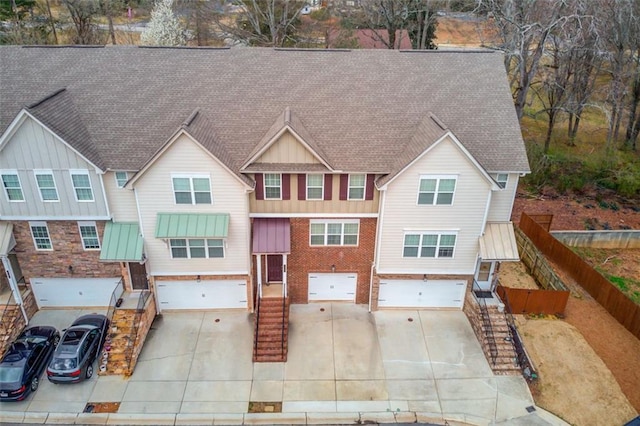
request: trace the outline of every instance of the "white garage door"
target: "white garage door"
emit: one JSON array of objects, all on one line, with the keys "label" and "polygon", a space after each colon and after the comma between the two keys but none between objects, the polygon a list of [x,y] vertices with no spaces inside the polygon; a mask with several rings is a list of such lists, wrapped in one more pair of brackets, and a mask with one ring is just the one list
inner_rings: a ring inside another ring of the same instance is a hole
[{"label": "white garage door", "polygon": [[238,308],[247,308],[247,286],[245,281],[241,280],[204,280],[200,282],[192,281],[156,281],[157,295],[161,310],[215,309]]},{"label": "white garage door", "polygon": [[109,306],[111,300],[111,296],[116,286],[120,285],[119,291],[115,294],[118,298],[122,293],[122,290],[119,277],[117,278],[31,278],[31,286],[33,291],[39,308],[52,307],[105,307]]},{"label": "white garage door", "polygon": [[356,289],[357,285],[357,273],[310,273],[308,282],[309,296],[309,301],[350,301],[355,302]]},{"label": "white garage door", "polygon": [[380,285],[378,307],[411,308],[456,308],[461,309],[463,306],[466,288],[466,282],[462,281],[446,280],[381,280]]}]

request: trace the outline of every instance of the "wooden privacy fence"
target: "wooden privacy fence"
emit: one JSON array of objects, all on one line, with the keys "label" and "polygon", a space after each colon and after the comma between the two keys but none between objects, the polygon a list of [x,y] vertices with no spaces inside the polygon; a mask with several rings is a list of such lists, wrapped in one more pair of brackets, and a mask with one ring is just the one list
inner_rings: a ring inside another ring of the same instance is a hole
[{"label": "wooden privacy fence", "polygon": [[564,313],[570,292],[566,291],[521,289],[504,287],[498,284],[497,292],[502,300],[508,299],[512,314],[541,314],[560,315]]},{"label": "wooden privacy fence", "polygon": [[551,266],[545,257],[536,246],[524,233],[520,228],[514,228],[516,240],[521,260],[528,269],[530,274],[541,287],[546,290],[552,290],[567,291],[569,290]]},{"label": "wooden privacy fence", "polygon": [[543,254],[565,271],[600,304],[621,324],[640,340],[640,307],[628,298],[616,287],[566,246],[557,240],[525,213],[522,214],[519,225],[521,229]]}]

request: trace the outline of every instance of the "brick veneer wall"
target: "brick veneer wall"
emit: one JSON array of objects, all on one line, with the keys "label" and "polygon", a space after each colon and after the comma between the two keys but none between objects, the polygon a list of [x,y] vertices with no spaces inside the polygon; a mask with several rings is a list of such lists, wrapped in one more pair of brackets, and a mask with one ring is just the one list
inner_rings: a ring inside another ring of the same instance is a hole
[{"label": "brick veneer wall", "polygon": [[[25,327],[25,321],[19,305],[14,304],[10,304],[2,308],[4,311],[0,323],[0,356],[3,354],[6,348]],[[22,292],[23,305],[28,318],[31,319],[38,309],[33,293],[29,290]]]},{"label": "brick veneer wall", "polygon": [[313,247],[309,245],[309,219],[299,218],[291,218],[291,253],[288,257],[287,264],[288,290],[291,303],[308,303],[308,273],[313,272],[332,272],[331,266],[335,265],[335,273],[358,273],[358,279],[356,293],[356,303],[364,304],[369,302],[369,291],[371,268],[374,258],[376,227],[377,220],[373,218],[360,218],[359,241],[358,247],[342,246],[329,246]]},{"label": "brick veneer wall", "polygon": [[[53,251],[36,251],[28,221],[13,221],[16,243],[15,251],[25,279],[29,282],[32,277],[68,278],[105,278],[122,276],[119,262],[99,262],[100,250],[84,250],[76,221],[46,221],[53,248]],[[105,221],[97,221],[96,225],[101,243],[104,231]],[[73,272],[69,272],[69,265],[73,268]]]}]

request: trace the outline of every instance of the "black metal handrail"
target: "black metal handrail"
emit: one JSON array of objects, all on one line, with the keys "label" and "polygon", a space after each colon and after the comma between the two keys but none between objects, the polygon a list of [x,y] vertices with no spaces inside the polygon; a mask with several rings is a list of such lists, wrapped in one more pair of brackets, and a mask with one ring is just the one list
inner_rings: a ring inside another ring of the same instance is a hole
[{"label": "black metal handrail", "polygon": [[486,337],[491,359],[493,365],[495,365],[497,360],[498,352],[497,346],[494,335],[490,316],[487,307],[485,299],[476,297],[475,296],[475,291],[482,291],[479,285],[475,279],[473,281],[473,287],[472,289],[475,297],[479,305],[483,324],[485,329]]},{"label": "black metal handrail", "polygon": [[282,315],[281,336],[281,355],[284,356],[285,346],[285,327],[286,305],[286,298],[283,293]]},{"label": "black metal handrail", "polygon": [[255,325],[254,338],[254,356],[257,355],[258,345],[259,332],[260,316],[261,294],[258,294],[256,300],[257,304],[256,311]]},{"label": "black metal handrail", "polygon": [[[505,315],[507,322],[511,340],[515,350],[517,363],[521,370],[523,375],[529,382],[537,379],[538,375],[532,362],[525,348],[522,340],[517,329],[508,297],[507,292],[505,291],[501,291],[501,297],[498,293],[498,297],[501,298],[502,302],[505,306]],[[497,285],[501,288],[501,284]]]},{"label": "black metal handrail", "polygon": [[122,276],[120,280],[112,292],[109,305],[106,316],[111,323],[115,310],[117,306],[119,300],[123,293],[124,285],[124,279]]}]

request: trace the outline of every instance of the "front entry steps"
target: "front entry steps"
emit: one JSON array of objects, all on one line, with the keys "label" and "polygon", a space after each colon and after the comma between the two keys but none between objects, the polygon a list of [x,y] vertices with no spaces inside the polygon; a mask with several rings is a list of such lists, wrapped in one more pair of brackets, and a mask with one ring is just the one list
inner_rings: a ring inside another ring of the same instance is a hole
[{"label": "front entry steps", "polygon": [[289,299],[280,297],[264,297],[258,300],[259,305],[256,314],[254,337],[253,362],[287,362],[288,344],[289,306]]},{"label": "front entry steps", "polygon": [[[514,346],[512,341],[508,323],[504,312],[500,312],[497,306],[489,305],[487,309],[491,325],[496,350],[495,362],[489,363],[494,373],[500,375],[517,375],[522,374],[521,370],[517,363],[517,357]],[[489,338],[486,331],[483,326],[483,340],[482,345],[488,357],[491,361],[491,354],[489,350]]]}]

